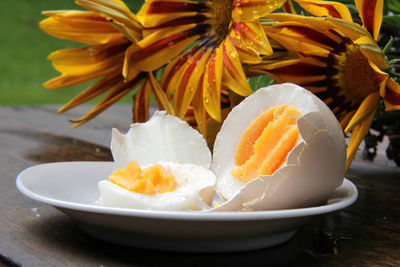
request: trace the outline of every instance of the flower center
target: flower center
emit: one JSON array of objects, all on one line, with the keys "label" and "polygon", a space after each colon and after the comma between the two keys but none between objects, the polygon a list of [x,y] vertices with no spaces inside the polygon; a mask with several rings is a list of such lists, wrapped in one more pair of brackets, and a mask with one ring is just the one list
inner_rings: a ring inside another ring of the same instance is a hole
[{"label": "flower center", "polygon": [[212,26],[213,24],[213,29],[215,33],[218,40],[221,41],[228,35],[231,23],[232,17],[232,4],[233,0],[214,0],[212,3],[212,8],[214,16],[213,19]]},{"label": "flower center", "polygon": [[374,71],[368,62],[368,59],[363,55],[358,46],[355,46],[353,50],[348,51],[346,63],[343,69],[344,84],[350,88],[346,88],[351,92],[354,92],[354,97],[360,96],[364,97],[377,90],[378,90],[379,86],[375,78],[375,73]]},{"label": "flower center", "polygon": [[329,55],[327,63],[327,90],[316,94],[326,102],[340,122],[350,112],[356,110],[364,99],[370,94],[379,90],[379,80],[375,71],[370,65],[368,59],[364,56],[359,47],[350,40],[345,38]]},{"label": "flower center", "polygon": [[347,95],[348,98],[355,100],[363,99],[371,93],[376,91],[380,88],[376,77],[375,72],[370,65],[367,58],[363,55],[358,46],[354,44],[349,44],[346,48],[345,52],[341,55],[338,58],[340,68],[339,69],[339,82],[340,86]]}]

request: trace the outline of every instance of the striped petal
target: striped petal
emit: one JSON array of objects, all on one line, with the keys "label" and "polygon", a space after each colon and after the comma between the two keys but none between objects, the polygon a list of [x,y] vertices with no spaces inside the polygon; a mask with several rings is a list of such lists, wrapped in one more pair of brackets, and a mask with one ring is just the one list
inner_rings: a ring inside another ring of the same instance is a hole
[{"label": "striped petal", "polygon": [[213,119],[220,122],[221,120],[221,103],[220,99],[221,93],[221,85],[223,70],[222,47],[223,46],[219,46],[213,53],[206,66],[201,85],[203,94],[204,105],[207,112]]},{"label": "striped petal", "polygon": [[245,22],[257,20],[258,18],[262,17],[271,12],[281,7],[287,0],[234,0],[232,4],[232,16],[233,20],[238,21]]},{"label": "striped petal", "polygon": [[140,87],[137,92],[134,96],[134,103],[132,111],[133,111],[133,122],[146,122],[149,118],[149,104],[151,87],[151,83],[149,79],[146,79],[146,80]]},{"label": "striped petal", "polygon": [[374,40],[366,36],[363,36],[354,41],[354,43],[359,45],[360,49],[364,56],[365,56],[369,59],[368,60],[374,63],[381,69],[386,69],[390,66],[389,65],[384,54],[380,48]]},{"label": "striped petal", "polygon": [[383,10],[383,0],[355,0],[356,6],[364,27],[370,32],[375,40],[377,40],[382,22]]},{"label": "striped petal", "polygon": [[339,123],[342,129],[345,129],[351,120],[354,115],[355,115],[356,111],[354,109],[353,111],[347,112],[345,116],[344,116],[340,119]]},{"label": "striped petal", "polygon": [[243,63],[253,64],[260,63],[261,59],[260,55],[272,55],[272,49],[261,25],[258,21],[244,23],[240,22],[232,22],[232,29],[230,34],[232,42],[239,54],[240,58]]},{"label": "striped petal", "polygon": [[[143,5],[137,15],[137,17],[145,28],[160,28],[177,26],[192,23],[196,23],[197,19],[204,16],[198,16],[208,9],[206,5],[202,3],[191,1],[173,0],[175,1],[167,0],[147,0]],[[180,21],[180,24],[176,23]]]},{"label": "striped petal", "polygon": [[279,27],[266,27],[264,28],[267,35],[271,38],[279,42],[288,50],[300,57],[308,56],[312,56],[327,57],[335,45],[337,45],[336,41],[331,39],[324,34],[300,23],[295,22],[293,23],[284,23]]},{"label": "striped petal", "polygon": [[171,104],[168,97],[158,82],[155,78],[152,72],[148,72],[148,81],[150,81],[151,89],[151,91],[153,95],[154,96],[160,110],[166,110],[167,114],[175,115],[175,112],[172,105]]},{"label": "striped petal", "polygon": [[275,81],[279,83],[290,82],[300,85],[307,88],[309,84],[313,84],[317,82],[322,81],[326,78],[325,67],[318,61],[311,58],[307,58],[303,59],[295,59],[283,61],[279,61],[275,63],[256,66],[250,68],[250,70],[261,73],[265,73],[271,76]]},{"label": "striped petal", "polygon": [[193,109],[195,118],[199,132],[204,136],[202,137],[207,137],[208,133],[207,132],[207,116],[204,104],[203,97],[203,93],[204,85],[203,87],[204,79],[204,72],[203,74],[198,85],[198,87],[192,101]]},{"label": "striped petal", "polygon": [[119,32],[103,17],[92,11],[46,11],[41,13],[50,17],[45,19],[39,23],[39,27],[45,32],[50,35],[58,38],[75,41],[88,44],[102,44],[120,40],[125,37]]},{"label": "striped petal", "polygon": [[177,87],[176,84],[178,84],[180,79],[183,74],[183,65],[192,59],[198,51],[207,47],[211,48],[212,46],[206,41],[199,43],[193,47],[188,51],[179,57],[177,57],[170,62],[165,68],[161,79],[161,83],[162,87],[166,89],[166,95],[170,98],[175,92]]},{"label": "striped petal", "polygon": [[345,171],[346,173],[351,164],[357,152],[358,148],[363,140],[368,131],[373,119],[375,113],[377,109],[377,106],[364,121],[358,125],[353,128],[352,133],[350,141],[347,147],[347,158]]},{"label": "striped petal", "polygon": [[400,110],[400,85],[397,83],[391,78],[390,77],[387,81],[386,86],[386,90],[385,95],[383,98],[385,106],[385,110],[387,111]]},{"label": "striped petal", "polygon": [[348,9],[344,4],[336,2],[331,1],[309,0],[296,0],[297,3],[303,8],[315,16],[319,16],[332,17],[346,20],[350,22],[353,22],[350,11]]},{"label": "striped petal", "polygon": [[44,88],[52,90],[71,86],[86,82],[98,77],[105,75],[109,70],[105,71],[104,69],[102,72],[98,73],[92,73],[88,75],[80,75],[76,76],[63,74],[50,80],[46,82],[42,85]]},{"label": "striped petal", "polygon": [[[322,18],[292,14],[278,13],[273,13],[266,16],[266,17],[275,21],[282,22],[277,25],[272,27],[282,27],[286,25],[302,25],[309,28],[324,34],[324,35],[339,43],[340,39],[333,29],[335,27],[326,21],[330,18]],[[268,23],[264,28],[266,31],[269,26]],[[287,24],[283,24],[284,21]],[[361,27],[358,28],[362,29]]]},{"label": "striped petal", "polygon": [[160,31],[155,32],[129,47],[126,54],[127,61],[124,69],[127,69],[130,65],[135,64],[143,71],[152,71],[162,66],[172,59],[177,56],[190,44],[204,34],[207,28],[200,25],[199,27],[193,27],[193,25],[187,25],[185,26],[170,28]]},{"label": "striped petal", "polygon": [[292,0],[287,0],[283,5],[282,7],[284,12],[287,13],[295,14],[297,13],[293,5],[293,4]]},{"label": "striped petal", "polygon": [[83,75],[104,71],[111,70],[114,66],[118,65],[121,67],[123,62],[125,51],[127,44],[126,42],[121,42],[117,43],[114,43],[95,45],[83,48],[76,48],[60,50],[53,52],[47,58],[52,61],[54,68],[61,73],[74,76]]},{"label": "striped petal", "polygon": [[184,118],[187,110],[192,100],[197,88],[197,86],[201,78],[205,68],[205,66],[212,52],[212,49],[203,48],[198,51],[194,56],[185,62],[182,66],[180,70],[176,75],[179,77],[175,92],[174,93],[173,104],[178,117]]},{"label": "striped petal", "polygon": [[332,25],[335,29],[340,31],[342,35],[343,35],[349,38],[353,41],[365,36],[369,37],[373,39],[369,32],[367,31],[357,24],[346,21],[341,19],[331,18],[326,18],[327,22]]},{"label": "striped petal", "polygon": [[223,69],[223,85],[240,95],[245,96],[252,94],[252,89],[251,89],[244,72],[237,52],[231,41],[229,35],[222,44],[222,55],[224,68]]},{"label": "striped petal", "polygon": [[61,113],[66,111],[77,106],[86,102],[102,94],[119,83],[124,78],[118,73],[115,74],[106,76],[96,83],[83,91],[72,99],[70,101],[57,111],[57,113]]},{"label": "striped petal", "polygon": [[76,127],[85,123],[95,117],[103,111],[112,105],[120,99],[145,81],[145,73],[142,73],[134,79],[128,82],[120,81],[101,101],[85,115],[78,119],[71,120],[71,122],[76,123],[71,127]]},{"label": "striped petal", "polygon": [[141,35],[141,30],[142,28],[137,18],[128,8],[122,1],[100,0],[76,0],[76,3],[86,8],[100,13],[106,16],[107,19],[112,22],[116,22],[120,25],[127,29],[127,30],[135,40],[140,39]]},{"label": "striped petal", "polygon": [[374,71],[374,76],[375,80],[378,85],[378,91],[381,97],[385,97],[386,91],[386,83],[389,77],[389,75],[385,72],[381,71],[373,62],[369,61],[369,64]]},{"label": "striped petal", "polygon": [[368,95],[365,99],[361,104],[360,106],[350,121],[345,129],[345,133],[347,133],[353,130],[356,126],[360,124],[368,118],[371,114],[372,113],[374,113],[379,103],[379,98],[380,100],[379,94],[378,92]]}]

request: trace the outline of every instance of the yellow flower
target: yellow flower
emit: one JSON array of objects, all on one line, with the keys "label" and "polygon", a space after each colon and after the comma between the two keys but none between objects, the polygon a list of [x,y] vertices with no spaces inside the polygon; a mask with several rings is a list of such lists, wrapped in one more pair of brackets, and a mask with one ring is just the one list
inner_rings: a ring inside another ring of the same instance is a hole
[{"label": "yellow flower", "polygon": [[242,63],[260,63],[263,55],[270,55],[272,51],[261,25],[257,19],[281,6],[286,0],[219,0],[198,2],[181,0],[177,1],[157,0],[147,0],[137,15],[139,20],[143,26],[143,39],[128,48],[126,56],[126,68],[124,72],[125,76],[129,78],[129,72],[150,71],[158,69],[166,64],[161,80],[161,84],[168,98],[172,103],[177,116],[191,120],[195,119],[201,132],[206,135],[207,127],[206,122],[208,116],[219,122],[223,119],[222,109],[228,101],[228,92],[231,91],[242,96],[246,96],[252,93],[242,67]]},{"label": "yellow flower", "polygon": [[352,135],[347,150],[347,168],[349,167],[359,146],[368,130],[379,103],[381,96],[385,104],[386,110],[400,110],[400,86],[383,71],[389,67],[383,52],[376,43],[382,19],[382,12],[383,0],[356,0],[356,5],[363,23],[363,27],[353,22],[346,7],[338,3],[332,4],[326,1],[298,0],[297,2],[314,15],[328,16],[324,18],[303,16],[290,14],[272,14],[267,16],[280,23],[264,27],[267,36],[277,41],[296,57],[292,59],[270,61],[249,67],[249,71],[269,74],[278,82],[293,82],[305,87],[318,96],[330,107],[340,122],[346,133],[352,131]]},{"label": "yellow flower", "polygon": [[75,10],[67,11],[47,11],[42,14],[50,16],[39,23],[40,28],[50,35],[60,38],[75,41],[90,45],[83,48],[64,49],[51,53],[48,58],[52,62],[55,69],[63,74],[43,84],[46,89],[56,89],[74,85],[99,78],[99,80],[72,99],[57,112],[61,113],[86,102],[108,91],[106,95],[89,113],[78,119],[72,120],[75,126],[81,125],[94,117],[113,104],[132,90],[141,85],[135,96],[134,115],[134,121],[143,121],[148,119],[149,94],[151,90],[160,106],[173,114],[172,108],[166,101],[165,95],[151,73],[137,72],[130,72],[130,76],[125,80],[123,73],[126,49],[142,38],[142,28],[135,16],[121,0],[78,0],[78,4],[91,11],[82,11]]}]

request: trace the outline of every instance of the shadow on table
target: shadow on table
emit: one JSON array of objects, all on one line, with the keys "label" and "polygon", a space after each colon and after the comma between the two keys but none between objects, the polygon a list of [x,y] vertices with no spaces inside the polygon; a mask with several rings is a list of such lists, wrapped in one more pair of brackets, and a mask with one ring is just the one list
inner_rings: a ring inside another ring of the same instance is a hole
[{"label": "shadow on table", "polygon": [[82,232],[72,219],[60,214],[60,215],[43,218],[36,224],[27,225],[29,231],[35,235],[35,239],[40,241],[42,245],[51,248],[50,253],[54,253],[58,257],[65,257],[65,261],[66,265],[70,264],[79,265],[80,257],[82,260],[82,264],[111,265],[117,264],[121,266],[127,265],[134,266],[261,266],[282,264],[299,265],[303,262],[309,263],[313,257],[299,248],[298,241],[296,237],[281,245],[271,248],[247,252],[225,253],[187,253],[154,251],[135,248],[108,243],[91,237]]}]

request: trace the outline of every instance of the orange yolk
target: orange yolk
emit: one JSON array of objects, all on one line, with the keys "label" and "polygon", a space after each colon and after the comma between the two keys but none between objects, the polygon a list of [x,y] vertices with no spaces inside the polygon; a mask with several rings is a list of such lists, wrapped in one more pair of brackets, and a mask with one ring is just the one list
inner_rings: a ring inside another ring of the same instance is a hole
[{"label": "orange yolk", "polygon": [[273,173],[285,163],[288,154],[294,147],[297,143],[299,138],[299,134],[296,121],[301,115],[299,111],[293,106],[282,105],[271,108],[265,111],[256,118],[251,123],[246,129],[240,139],[236,149],[234,163],[236,165],[231,172],[234,177],[246,182],[250,181],[256,178],[260,175],[269,175]]},{"label": "orange yolk", "polygon": [[165,169],[159,164],[155,164],[146,168],[142,170],[136,161],[131,161],[124,170],[120,169],[117,170],[112,173],[109,178],[109,181],[130,191],[139,193],[148,194],[164,193],[172,191],[176,188],[176,182],[174,177],[169,171]]}]

